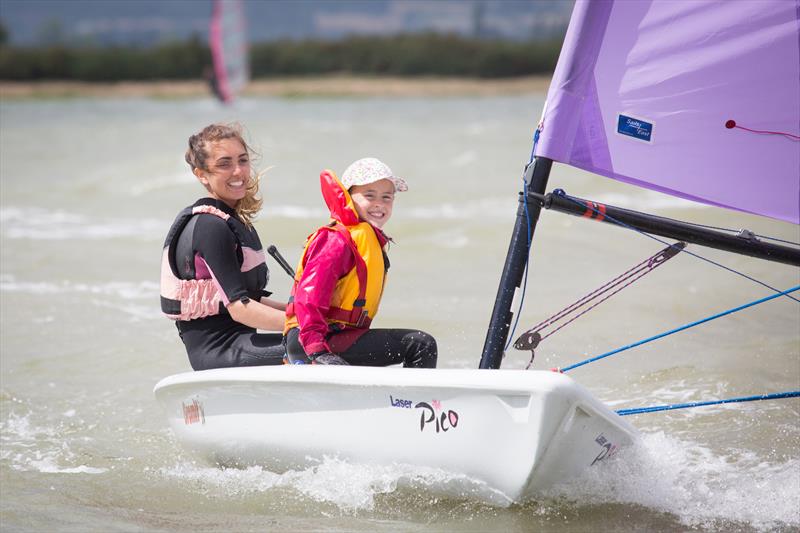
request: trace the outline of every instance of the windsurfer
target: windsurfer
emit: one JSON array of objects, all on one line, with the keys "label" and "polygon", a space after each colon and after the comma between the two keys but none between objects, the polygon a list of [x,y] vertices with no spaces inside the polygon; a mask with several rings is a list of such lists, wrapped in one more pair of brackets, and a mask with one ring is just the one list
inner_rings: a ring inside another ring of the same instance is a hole
[{"label": "windsurfer", "polygon": [[331,171],[323,171],[320,177],[323,196],[331,213],[332,223],[320,228],[309,237],[299,263],[286,315],[285,336],[288,363],[304,363],[373,366],[384,366],[402,363],[406,367],[435,368],[437,360],[437,343],[431,335],[415,329],[369,329],[378,309],[389,265],[385,247],[389,240],[382,229],[391,216],[396,192],[408,190],[405,180],[394,175],[388,166],[374,158],[365,158],[352,163],[343,174],[340,182]]},{"label": "windsurfer", "polygon": [[258,194],[258,177],[251,168],[251,152],[238,125],[212,124],[190,138],[185,158],[194,174],[209,194],[181,211],[169,232],[163,248],[161,278],[161,310],[175,322],[194,370],[226,367],[282,364],[284,350],[280,333],[259,333],[256,329],[277,332],[284,326],[285,304],[269,299],[265,290],[269,277],[261,242],[251,222],[263,203]]}]

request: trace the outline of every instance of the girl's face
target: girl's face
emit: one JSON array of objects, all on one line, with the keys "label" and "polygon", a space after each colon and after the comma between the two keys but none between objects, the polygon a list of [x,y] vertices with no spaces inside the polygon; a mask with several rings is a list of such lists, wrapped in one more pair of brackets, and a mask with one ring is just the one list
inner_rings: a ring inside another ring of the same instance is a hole
[{"label": "girl's face", "polygon": [[224,139],[209,144],[209,155],[206,159],[208,170],[196,168],[194,172],[198,179],[206,188],[212,197],[223,202],[234,209],[238,201],[245,197],[251,174],[249,156],[244,146],[237,139]]},{"label": "girl's face", "polygon": [[394,183],[387,179],[383,179],[364,185],[355,185],[351,187],[349,191],[354,203],[355,208],[360,218],[365,221],[369,222],[378,228],[382,228],[391,216],[395,193]]}]

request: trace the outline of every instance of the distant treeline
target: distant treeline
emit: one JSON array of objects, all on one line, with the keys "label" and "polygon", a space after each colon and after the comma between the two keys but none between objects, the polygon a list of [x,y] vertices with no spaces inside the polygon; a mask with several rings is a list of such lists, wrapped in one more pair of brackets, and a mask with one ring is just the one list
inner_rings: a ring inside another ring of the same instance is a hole
[{"label": "distant treeline", "polygon": [[[365,75],[415,76],[429,75],[485,78],[511,77],[553,72],[562,41],[541,41],[519,42],[483,40],[436,34],[415,34],[386,37],[354,37],[339,41],[283,41],[255,44],[250,47],[251,77],[259,78],[345,73]],[[135,80],[186,80],[202,78],[212,61],[208,45],[196,37],[187,41],[171,43],[149,48],[50,45],[46,47],[17,47],[0,44],[0,80],[68,80],[105,82]]]}]

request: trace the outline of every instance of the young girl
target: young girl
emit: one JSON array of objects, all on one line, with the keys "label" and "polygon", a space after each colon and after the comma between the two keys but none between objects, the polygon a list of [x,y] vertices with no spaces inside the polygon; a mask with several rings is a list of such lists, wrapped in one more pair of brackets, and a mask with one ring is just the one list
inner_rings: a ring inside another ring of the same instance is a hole
[{"label": "young girl", "polygon": [[161,286],[161,306],[164,313],[175,321],[180,336],[185,345],[191,365],[196,370],[223,367],[281,364],[284,352],[281,333],[257,333],[256,329],[280,331],[285,321],[284,304],[269,299],[265,290],[269,276],[260,240],[251,222],[263,202],[258,196],[258,179],[250,167],[250,150],[237,126],[214,124],[191,136],[185,158],[193,173],[209,194],[181,211],[169,231],[162,253]]},{"label": "young girl", "polygon": [[384,248],[388,240],[382,229],[391,216],[395,193],[408,190],[406,182],[392,173],[388,166],[374,158],[365,158],[352,163],[343,174],[340,182],[330,170],[323,171],[320,177],[323,197],[330,211],[332,221],[309,237],[299,263],[286,314],[285,337],[288,363],[301,363],[378,366],[402,363],[406,367],[435,368],[437,360],[437,346],[433,337],[419,330],[407,329],[368,329],[378,309],[389,264]]}]

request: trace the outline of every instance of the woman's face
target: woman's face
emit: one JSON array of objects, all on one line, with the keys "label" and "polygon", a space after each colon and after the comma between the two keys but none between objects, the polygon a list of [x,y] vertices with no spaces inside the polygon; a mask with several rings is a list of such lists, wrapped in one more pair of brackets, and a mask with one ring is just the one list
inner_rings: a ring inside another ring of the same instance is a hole
[{"label": "woman's face", "polygon": [[359,217],[363,220],[369,222],[378,228],[382,228],[392,215],[395,192],[394,184],[389,179],[383,179],[366,185],[355,185],[350,188],[350,194]]},{"label": "woman's face", "polygon": [[222,201],[230,207],[234,209],[238,201],[245,197],[251,174],[249,156],[244,146],[237,139],[224,139],[209,144],[209,155],[206,159],[208,170],[200,169],[195,169],[194,172],[198,179],[206,188],[212,197]]}]

